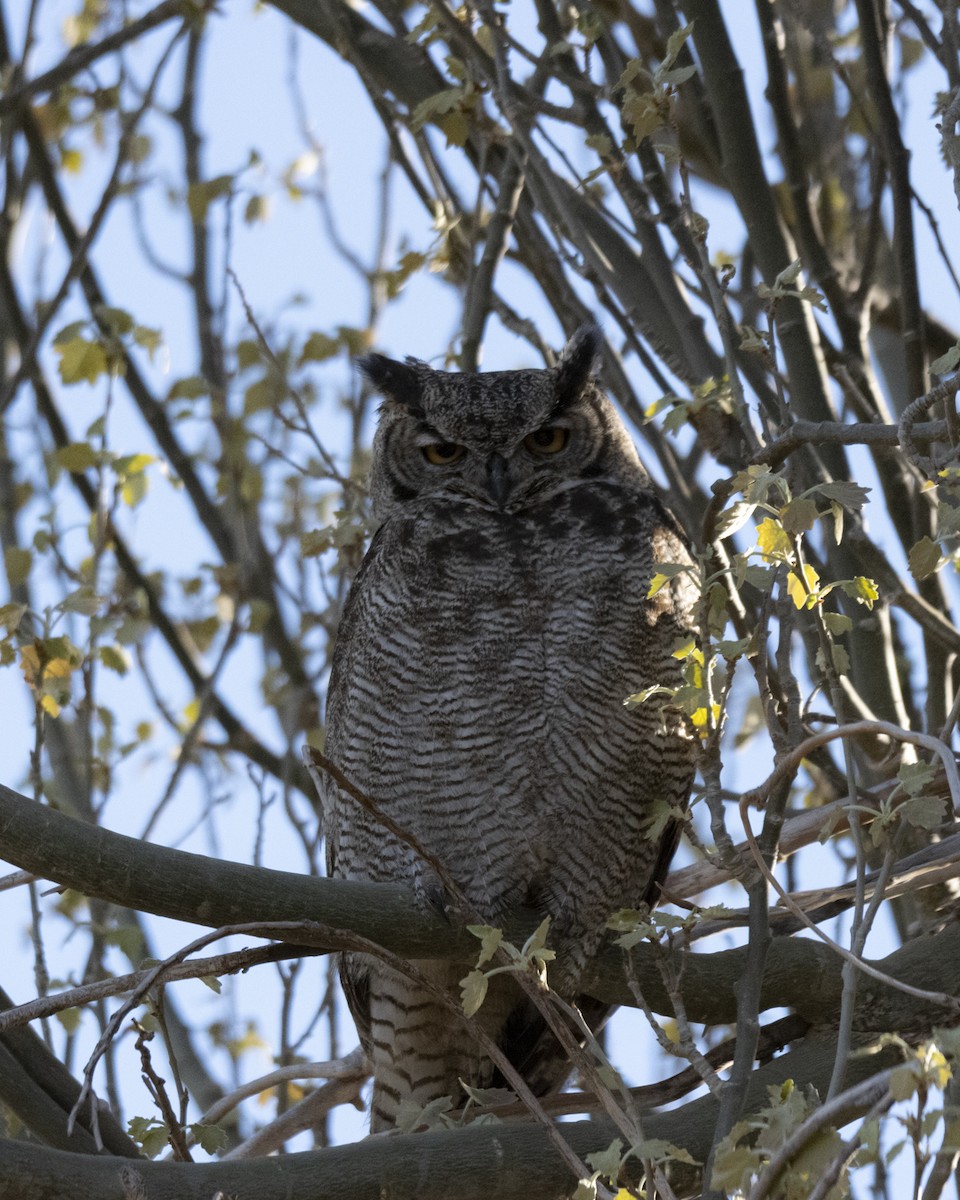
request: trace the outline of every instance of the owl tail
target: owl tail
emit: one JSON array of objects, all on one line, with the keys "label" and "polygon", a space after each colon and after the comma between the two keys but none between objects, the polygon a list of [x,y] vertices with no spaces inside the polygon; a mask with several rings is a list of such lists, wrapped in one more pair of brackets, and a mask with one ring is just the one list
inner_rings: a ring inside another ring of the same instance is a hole
[{"label": "owl tail", "polygon": [[[459,1018],[430,990],[378,963],[369,980],[369,1027],[367,1049],[373,1065],[374,1084],[371,1108],[371,1132],[379,1132],[400,1125],[410,1128],[418,1112],[434,1102],[449,1097],[452,1110],[460,1107],[466,1098],[460,1080],[472,1087],[490,1087],[494,1073],[465,1017]],[[515,998],[507,985],[491,987],[482,1009],[472,1020],[496,1040]],[[464,971],[442,963],[421,961],[413,964],[421,974],[456,998],[458,994],[458,978]]]}]

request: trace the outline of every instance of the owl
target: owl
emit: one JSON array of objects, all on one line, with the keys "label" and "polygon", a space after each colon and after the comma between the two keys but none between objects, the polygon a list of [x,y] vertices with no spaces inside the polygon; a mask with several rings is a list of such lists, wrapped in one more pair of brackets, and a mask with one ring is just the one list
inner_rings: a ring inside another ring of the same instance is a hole
[{"label": "owl", "polygon": [[[661,820],[667,804],[680,811],[687,801],[693,769],[692,741],[681,716],[652,702],[625,708],[624,698],[654,684],[678,684],[677,644],[690,639],[696,591],[686,571],[649,596],[658,563],[692,563],[683,534],[656,494],[620,417],[594,380],[602,340],[596,326],[575,333],[554,368],[450,374],[413,359],[400,362],[373,354],[359,365],[384,400],[374,442],[370,490],[378,528],[350,592],[337,637],[327,700],[325,754],[346,777],[444,867],[481,921],[500,927],[516,909],[530,909],[550,918],[550,986],[598,1022],[606,1008],[577,991],[612,911],[653,901],[677,842],[679,822]],[[463,966],[428,960],[414,964],[430,988],[365,955],[347,954],[340,964],[345,993],[373,1069],[372,1130],[394,1127],[402,1105],[412,1112],[443,1096],[461,1105],[465,1089],[503,1083],[468,1027],[436,994],[437,986],[455,997]],[[428,906],[450,901],[432,865],[322,772],[314,772],[321,794],[330,877],[408,884]],[[570,1068],[540,1016],[509,974],[499,974],[474,1018],[539,1095],[561,1085]]]}]

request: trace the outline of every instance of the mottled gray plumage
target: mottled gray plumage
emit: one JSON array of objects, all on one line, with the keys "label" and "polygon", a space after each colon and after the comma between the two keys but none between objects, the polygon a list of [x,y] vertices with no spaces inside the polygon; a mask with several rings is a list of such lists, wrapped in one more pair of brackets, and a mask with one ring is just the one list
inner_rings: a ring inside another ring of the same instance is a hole
[{"label": "mottled gray plumage", "polygon": [[[547,975],[553,988],[573,999],[611,911],[652,899],[676,843],[676,823],[654,838],[647,827],[655,801],[684,805],[691,781],[692,747],[681,720],[651,703],[627,710],[623,698],[654,683],[677,683],[678,665],[671,653],[690,628],[694,590],[683,575],[647,599],[656,563],[690,561],[675,522],[659,503],[617,412],[593,381],[600,333],[590,326],[576,334],[555,369],[456,375],[372,355],[360,365],[385,398],[374,445],[371,490],[379,527],[349,597],[340,627],[329,688],[325,753],[351,780],[443,862],[481,918],[495,925],[521,905],[551,916],[550,945],[559,952]],[[373,1129],[390,1127],[403,1100],[422,1105],[441,1095],[463,1100],[460,1082],[486,1087],[498,1079],[465,1027],[428,992],[363,956],[346,956],[342,972],[349,1003],[374,1068]],[[430,902],[444,899],[433,871],[328,779],[320,778],[331,876],[408,883]],[[501,1045],[538,1093],[561,1083],[567,1070],[559,1050],[509,976],[497,976],[476,1020]],[[463,968],[422,961],[417,968],[453,993]],[[603,1007],[587,1003],[593,1019]]]}]

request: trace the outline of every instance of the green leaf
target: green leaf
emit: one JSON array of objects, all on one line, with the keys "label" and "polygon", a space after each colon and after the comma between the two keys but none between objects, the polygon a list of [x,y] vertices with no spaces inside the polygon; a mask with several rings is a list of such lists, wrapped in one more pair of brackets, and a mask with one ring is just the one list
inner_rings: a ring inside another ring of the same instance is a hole
[{"label": "green leaf", "polygon": [[189,400],[197,399],[210,394],[210,385],[202,376],[189,376],[177,381],[171,387],[167,397],[168,401],[184,399]]},{"label": "green leaf", "polygon": [[282,390],[272,372],[268,373],[247,388],[244,397],[243,409],[244,415],[248,415],[263,411],[275,411],[282,397]]},{"label": "green leaf", "polygon": [[155,1128],[146,1133],[141,1142],[141,1146],[145,1155],[150,1158],[154,1158],[166,1148],[169,1142],[169,1127],[164,1123],[159,1123]]},{"label": "green leaf", "polygon": [[802,260],[798,258],[776,276],[774,284],[774,289],[789,287],[793,287],[796,283],[802,269]]},{"label": "green leaf", "polygon": [[737,500],[720,514],[715,526],[717,537],[722,540],[728,538],[738,531],[753,514],[757,506],[744,500]]},{"label": "green leaf", "polygon": [[318,530],[310,530],[300,535],[299,540],[301,556],[307,558],[319,556],[334,546],[334,530],[332,526],[326,526]]},{"label": "green leaf", "polygon": [[209,206],[217,199],[230,193],[234,183],[234,175],[224,174],[209,180],[191,184],[187,193],[187,205],[194,224],[201,224],[206,216]]},{"label": "green leaf", "polygon": [[650,839],[650,843],[654,844],[674,818],[682,818],[682,813],[665,799],[657,798],[646,806],[641,824],[645,837]]},{"label": "green leaf", "polygon": [[0,605],[0,625],[10,634],[15,632],[27,610],[27,604],[11,603]]},{"label": "green leaf", "polygon": [[59,372],[62,382],[67,385],[85,381],[91,384],[108,371],[108,364],[105,351],[99,341],[92,341],[78,336],[64,343],[55,345],[55,349],[60,357]]},{"label": "green leaf", "polygon": [[341,325],[336,330],[338,338],[351,356],[356,356],[365,352],[370,347],[370,330]]},{"label": "green leaf", "polygon": [[673,689],[660,685],[653,685],[649,687],[631,695],[624,699],[623,704],[625,707],[632,708],[640,706],[653,696],[658,695],[663,695],[671,697],[675,694]]},{"label": "green leaf", "polygon": [[898,811],[906,822],[912,826],[929,830],[934,830],[942,825],[946,816],[944,801],[936,796],[915,796],[901,805]]},{"label": "green leaf", "polygon": [[942,1052],[951,1062],[960,1063],[960,1028],[936,1027],[933,1031],[933,1040]]},{"label": "green leaf", "polygon": [[918,1082],[918,1072],[916,1063],[907,1063],[893,1069],[890,1076],[889,1091],[896,1101],[906,1100],[912,1097],[916,1091]]},{"label": "green leaf", "polygon": [[70,593],[55,607],[65,612],[76,612],[88,616],[93,616],[99,609],[104,600],[88,585],[83,585]]},{"label": "green leaf", "polygon": [[149,357],[152,361],[156,352],[163,345],[163,335],[161,330],[138,324],[133,327],[133,339],[134,343],[147,351]]},{"label": "green leaf", "polygon": [[310,333],[304,345],[299,358],[299,365],[313,361],[326,361],[338,354],[341,348],[340,340],[318,331]]},{"label": "green leaf", "polygon": [[759,1154],[747,1146],[730,1145],[731,1138],[727,1138],[721,1143],[721,1147],[714,1160],[714,1166],[710,1181],[711,1187],[722,1192],[747,1192],[750,1178],[759,1164]]},{"label": "green leaf", "polygon": [[939,531],[941,536],[949,536],[960,532],[960,507],[948,504],[941,499],[937,511]]},{"label": "green leaf", "polygon": [[58,1011],[55,1015],[65,1031],[69,1034],[75,1033],[79,1026],[82,1014],[80,1008],[73,1007],[64,1010]]},{"label": "green leaf", "polygon": [[701,1165],[690,1154],[687,1150],[683,1149],[664,1139],[656,1138],[644,1139],[631,1149],[631,1155],[646,1160],[650,1160],[656,1163],[679,1162],[694,1166]]},{"label": "green leaf", "polygon": [[97,319],[101,324],[106,326],[110,333],[117,337],[130,333],[134,325],[133,317],[126,310],[103,304],[94,306],[94,313]]},{"label": "green leaf", "polygon": [[930,373],[938,375],[942,375],[954,370],[960,363],[960,343],[955,343],[943,355],[939,357],[930,364]]},{"label": "green leaf", "polygon": [[442,1119],[454,1108],[450,1096],[437,1098],[423,1107],[416,1100],[404,1099],[399,1106],[396,1118],[396,1127],[400,1133],[411,1133],[422,1128],[429,1130],[447,1127],[451,1123]]},{"label": "green leaf", "polygon": [[53,345],[58,348],[63,346],[71,341],[76,339],[81,332],[88,328],[88,320],[79,320],[68,324],[59,330],[53,338]]},{"label": "green leaf", "polygon": [[665,123],[665,115],[654,93],[629,90],[622,106],[623,120],[631,126],[636,139],[640,141],[656,133]]},{"label": "green leaf", "polygon": [[836,502],[831,502],[830,507],[834,523],[834,536],[835,544],[839,545],[842,541],[844,526],[844,509],[842,505]]},{"label": "green leaf", "polygon": [[152,150],[153,143],[151,138],[147,135],[137,133],[128,139],[128,156],[130,160],[135,163],[142,163],[148,158]]},{"label": "green leaf", "polygon": [[909,796],[915,797],[932,783],[936,775],[936,769],[932,764],[922,761],[901,764],[897,776],[899,782]]},{"label": "green leaf", "polygon": [[240,370],[245,370],[255,366],[260,366],[264,360],[263,351],[258,341],[251,339],[242,339],[237,344],[236,349],[237,365]]},{"label": "green leaf", "polygon": [[129,652],[120,645],[103,645],[98,648],[98,657],[103,665],[121,676],[125,676],[133,665],[133,659]]},{"label": "green leaf", "polygon": [[206,1153],[213,1155],[226,1148],[228,1141],[227,1134],[220,1126],[200,1123],[191,1123],[189,1129],[196,1141]]},{"label": "green leaf", "polygon": [[469,972],[460,982],[462,1007],[466,1017],[473,1017],[483,1004],[488,988],[488,979],[484,973],[476,969]]},{"label": "green leaf", "polygon": [[13,588],[25,582],[29,575],[32,563],[32,552],[28,549],[14,546],[10,546],[4,552],[5,568],[9,583]]},{"label": "green leaf", "polygon": [[661,63],[661,68],[671,68],[683,46],[693,33],[694,22],[690,22],[674,31],[668,38],[664,58]]},{"label": "green leaf", "polygon": [[469,121],[464,110],[457,110],[437,119],[437,124],[445,135],[447,147],[454,146],[461,147],[465,146],[469,133]]},{"label": "green leaf", "polygon": [[843,614],[825,611],[822,614],[824,622],[829,632],[835,636],[840,636],[850,631],[853,627],[853,623],[850,617]]},{"label": "green leaf", "polygon": [[771,591],[775,576],[775,572],[770,568],[743,561],[738,570],[738,582],[748,584],[762,593],[766,594]]},{"label": "green leaf", "polygon": [[616,1181],[621,1166],[624,1144],[620,1138],[615,1138],[605,1150],[589,1153],[584,1156],[591,1168],[600,1175],[611,1181]]},{"label": "green leaf", "polygon": [[792,500],[780,510],[780,518],[783,526],[787,533],[797,535],[812,529],[818,517],[817,505],[811,498],[799,497]]},{"label": "green leaf", "polygon": [[271,200],[269,196],[254,194],[248,200],[244,209],[244,220],[246,224],[265,223],[271,215]]},{"label": "green leaf", "polygon": [[871,488],[847,481],[833,481],[817,485],[809,491],[823,496],[827,499],[841,504],[850,511],[858,511],[863,507],[870,492]]},{"label": "green leaf", "polygon": [[517,1102],[517,1096],[511,1089],[504,1087],[486,1088],[472,1087],[460,1078],[460,1084],[467,1096],[477,1104],[486,1107],[497,1107]]},{"label": "green leaf", "polygon": [[59,465],[70,472],[81,473],[96,465],[98,461],[98,455],[95,449],[87,442],[69,444],[55,451],[54,458]]},{"label": "green leaf", "polygon": [[552,958],[553,952],[545,950],[547,937],[552,919],[548,916],[541,922],[533,933],[528,937],[523,946],[522,953],[524,957],[549,954]]},{"label": "green leaf", "polygon": [[466,927],[470,933],[481,940],[481,950],[477,963],[478,967],[491,960],[502,942],[503,936],[503,930],[485,925],[470,925]]},{"label": "green leaf", "polygon": [[[845,675],[850,673],[850,659],[846,650],[840,643],[835,643],[830,646],[831,652],[832,666],[838,674]],[[821,670],[826,670],[826,663],[822,648],[816,653],[816,663]]]},{"label": "green leaf", "polygon": [[408,251],[401,258],[396,268],[392,270],[381,272],[379,277],[385,288],[388,299],[393,299],[401,292],[411,276],[423,268],[428,261],[427,255],[413,251]]},{"label": "green leaf", "polygon": [[414,131],[419,130],[427,122],[454,111],[461,105],[465,98],[465,89],[460,87],[441,90],[420,102],[413,111],[410,124]]},{"label": "green leaf", "polygon": [[613,148],[613,144],[609,136],[602,134],[589,135],[585,140],[585,145],[596,152],[599,156],[604,157],[610,154]]},{"label": "green leaf", "polygon": [[910,550],[908,557],[908,566],[915,579],[921,581],[936,573],[945,560],[941,556],[939,545],[927,536],[923,536]]},{"label": "green leaf", "polygon": [[658,71],[656,77],[657,83],[665,87],[677,87],[696,74],[696,66],[691,64],[680,68],[676,68],[669,71],[663,72]]}]

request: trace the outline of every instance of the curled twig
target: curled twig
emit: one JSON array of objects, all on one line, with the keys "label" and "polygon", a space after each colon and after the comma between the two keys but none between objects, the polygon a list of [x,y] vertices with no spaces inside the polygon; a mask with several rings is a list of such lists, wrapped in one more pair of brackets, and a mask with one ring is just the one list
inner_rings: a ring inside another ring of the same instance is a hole
[{"label": "curled twig", "polygon": [[898,439],[902,453],[911,462],[927,477],[935,476],[938,468],[933,458],[920,454],[915,443],[918,437],[916,429],[919,418],[940,402],[953,403],[960,385],[960,371],[951,378],[943,381],[907,406],[900,419],[898,427]]},{"label": "curled twig", "polygon": [[960,809],[960,778],[955,757],[947,745],[934,736],[904,729],[887,721],[858,721],[822,731],[810,736],[784,756],[764,782],[756,788],[744,793],[741,802],[741,812],[747,807],[763,808],[770,791],[782,780],[794,774],[811,751],[838,738],[879,735],[925,748],[938,755],[943,763],[954,809]]}]

